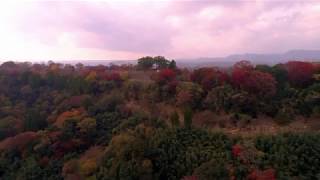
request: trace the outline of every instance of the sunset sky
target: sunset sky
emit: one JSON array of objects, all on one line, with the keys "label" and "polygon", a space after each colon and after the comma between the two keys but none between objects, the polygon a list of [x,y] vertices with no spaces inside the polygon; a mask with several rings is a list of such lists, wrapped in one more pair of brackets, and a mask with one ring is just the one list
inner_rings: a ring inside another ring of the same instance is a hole
[{"label": "sunset sky", "polygon": [[224,56],[229,54],[250,52],[257,53],[280,53],[292,49],[320,49],[320,0],[313,0],[296,1],[292,0],[281,1],[273,0],[264,1],[260,0],[239,1],[235,0],[133,0],[103,0],[71,1],[53,0],[49,1],[41,0],[1,0],[0,5],[0,59],[23,60],[50,59],[54,60],[67,59],[134,59],[147,55],[161,55],[171,58],[186,58]]}]

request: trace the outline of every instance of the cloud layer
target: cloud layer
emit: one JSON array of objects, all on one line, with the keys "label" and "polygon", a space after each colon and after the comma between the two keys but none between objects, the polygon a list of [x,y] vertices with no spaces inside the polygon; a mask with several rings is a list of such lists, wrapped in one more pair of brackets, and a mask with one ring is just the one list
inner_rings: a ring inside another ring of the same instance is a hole
[{"label": "cloud layer", "polygon": [[316,1],[245,1],[229,0],[225,1],[189,0],[130,0],[117,1],[113,0],[79,1],[44,1],[28,0],[17,2],[7,0],[0,7],[0,58],[29,59],[130,59],[145,55],[163,55],[171,58],[190,57],[221,56],[233,53],[254,52],[261,53],[280,52],[292,49],[315,49],[320,47],[320,4]]}]

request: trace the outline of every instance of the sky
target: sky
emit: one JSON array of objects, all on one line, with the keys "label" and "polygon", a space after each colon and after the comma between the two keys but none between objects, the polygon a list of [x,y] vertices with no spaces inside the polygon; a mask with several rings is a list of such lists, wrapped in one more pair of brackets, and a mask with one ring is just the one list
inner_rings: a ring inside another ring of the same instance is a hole
[{"label": "sky", "polygon": [[0,5],[0,60],[73,60],[122,59],[136,59],[143,56],[149,56],[161,55],[170,58],[181,58],[214,57],[240,53],[279,53],[294,49],[316,49],[320,47],[320,0],[307,0],[301,1],[289,0],[189,0],[69,0],[1,0]]}]

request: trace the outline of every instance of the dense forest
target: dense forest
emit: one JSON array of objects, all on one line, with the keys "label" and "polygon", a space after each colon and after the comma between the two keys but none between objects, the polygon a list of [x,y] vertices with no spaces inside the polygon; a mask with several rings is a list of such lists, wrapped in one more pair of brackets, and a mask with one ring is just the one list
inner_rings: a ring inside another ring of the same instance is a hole
[{"label": "dense forest", "polygon": [[208,67],[193,69],[182,69],[176,66],[176,62],[162,57],[141,57],[136,65],[86,66],[82,64],[73,65],[50,62],[45,64],[5,62],[0,67],[0,179],[7,180],[16,179],[20,180],[39,179],[98,180],[102,179],[119,180],[173,180],[178,179],[191,180],[232,179],[266,180],[281,179],[320,179],[320,64],[301,61],[291,61],[273,66],[252,64],[248,61],[241,61],[228,68]]}]

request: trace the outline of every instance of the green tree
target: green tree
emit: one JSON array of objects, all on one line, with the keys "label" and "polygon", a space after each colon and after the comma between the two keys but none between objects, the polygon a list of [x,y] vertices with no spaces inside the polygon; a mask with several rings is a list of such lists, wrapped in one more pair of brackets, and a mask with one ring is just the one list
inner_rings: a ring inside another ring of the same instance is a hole
[{"label": "green tree", "polygon": [[153,57],[147,56],[145,57],[141,57],[143,58],[138,59],[138,68],[143,69],[141,70],[146,70],[151,68],[154,64],[155,63]]},{"label": "green tree", "polygon": [[230,110],[231,106],[231,98],[234,93],[234,91],[230,85],[226,85],[222,86],[219,86],[214,88],[209,91],[203,103],[206,108],[208,108],[214,112],[218,113],[223,112],[221,111],[227,112]]},{"label": "green tree", "polygon": [[24,123],[24,130],[27,131],[37,131],[37,130],[45,128],[47,126],[47,122],[44,116],[40,114],[39,110],[35,109],[31,109],[26,112],[26,117]]},{"label": "green tree", "polygon": [[188,129],[191,129],[192,125],[193,113],[191,108],[186,108],[184,111],[184,127]]},{"label": "green tree", "polygon": [[224,159],[214,159],[202,164],[197,168],[194,170],[194,174],[201,180],[228,180],[230,179],[228,170]]},{"label": "green tree", "polygon": [[78,131],[77,122],[79,120],[73,119],[68,119],[66,120],[65,120],[62,127],[62,131],[64,139],[69,139],[77,136]]},{"label": "green tree", "polygon": [[159,67],[157,68],[164,69],[169,67],[170,61],[165,58],[166,57],[161,56],[158,56],[154,57],[154,63]]},{"label": "green tree", "polygon": [[176,61],[175,60],[171,60],[169,64],[169,68],[172,69],[176,69],[177,68]]},{"label": "green tree", "polygon": [[93,138],[95,137],[96,129],[96,119],[92,118],[86,118],[82,120],[77,124],[77,125],[81,134],[86,137],[89,138]]},{"label": "green tree", "polygon": [[174,127],[179,127],[180,126],[179,115],[177,112],[178,111],[174,111],[171,115],[170,117],[171,125]]}]

